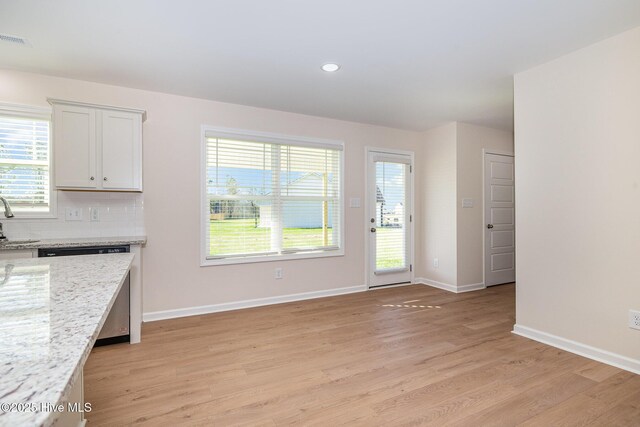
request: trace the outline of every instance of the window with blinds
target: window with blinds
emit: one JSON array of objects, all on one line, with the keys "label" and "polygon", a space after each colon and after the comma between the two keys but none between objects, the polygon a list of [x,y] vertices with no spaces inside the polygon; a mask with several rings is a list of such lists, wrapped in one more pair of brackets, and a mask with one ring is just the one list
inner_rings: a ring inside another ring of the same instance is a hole
[{"label": "window with blinds", "polygon": [[52,195],[50,177],[50,118],[45,112],[30,112],[26,109],[22,108],[12,111],[6,108],[0,108],[0,195],[6,198],[17,217],[24,216],[38,216],[52,213]]},{"label": "window with blinds", "polygon": [[341,187],[342,144],[304,141],[299,142],[262,135],[246,135],[209,131],[205,133],[204,190],[204,260],[250,259],[280,257],[290,255],[337,254],[341,250],[342,206]]}]

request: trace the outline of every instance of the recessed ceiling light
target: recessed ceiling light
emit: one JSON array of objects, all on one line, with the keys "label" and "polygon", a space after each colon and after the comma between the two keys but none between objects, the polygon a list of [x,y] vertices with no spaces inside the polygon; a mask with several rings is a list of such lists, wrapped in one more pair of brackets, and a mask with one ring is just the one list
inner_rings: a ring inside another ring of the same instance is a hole
[{"label": "recessed ceiling light", "polygon": [[335,72],[339,70],[341,66],[335,63],[327,63],[321,66],[322,70],[326,72]]}]

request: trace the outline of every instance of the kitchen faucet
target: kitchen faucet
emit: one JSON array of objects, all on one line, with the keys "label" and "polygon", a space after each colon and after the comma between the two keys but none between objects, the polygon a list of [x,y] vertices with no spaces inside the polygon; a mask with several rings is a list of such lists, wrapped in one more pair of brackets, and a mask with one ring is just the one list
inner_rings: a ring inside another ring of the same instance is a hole
[{"label": "kitchen faucet", "polygon": [[[4,214],[6,218],[10,218],[14,217],[14,215],[8,202],[4,197],[0,196],[0,200],[3,204],[4,206]],[[2,225],[0,222],[0,240],[5,239],[7,238],[4,234]]]}]

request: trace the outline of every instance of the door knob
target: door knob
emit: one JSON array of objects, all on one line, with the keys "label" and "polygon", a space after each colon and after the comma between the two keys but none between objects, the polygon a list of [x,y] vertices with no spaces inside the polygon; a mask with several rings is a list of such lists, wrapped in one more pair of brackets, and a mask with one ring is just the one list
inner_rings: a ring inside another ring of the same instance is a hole
[{"label": "door knob", "polygon": [[91,175],[90,180],[94,181],[92,180],[94,180],[96,179],[92,176]]},{"label": "door knob", "polygon": [[489,229],[493,229],[494,227],[494,225],[492,224],[488,224],[487,227]]},{"label": "door knob", "polygon": [[373,227],[369,230],[373,233],[377,232],[376,231],[376,228]]}]

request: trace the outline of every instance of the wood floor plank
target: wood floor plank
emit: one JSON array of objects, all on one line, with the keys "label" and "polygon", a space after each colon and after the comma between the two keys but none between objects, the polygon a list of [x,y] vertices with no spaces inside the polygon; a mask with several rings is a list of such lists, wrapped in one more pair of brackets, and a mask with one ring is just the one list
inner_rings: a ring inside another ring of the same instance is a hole
[{"label": "wood floor plank", "polygon": [[93,411],[87,414],[88,426],[270,426],[293,425],[327,426],[428,425],[576,425],[588,423],[595,425],[640,425],[639,399],[640,377],[512,334],[514,317],[515,285],[506,285],[458,295],[418,284],[334,297],[143,324],[143,342],[136,345],[122,344],[94,349],[85,368],[85,400],[93,404]]}]

